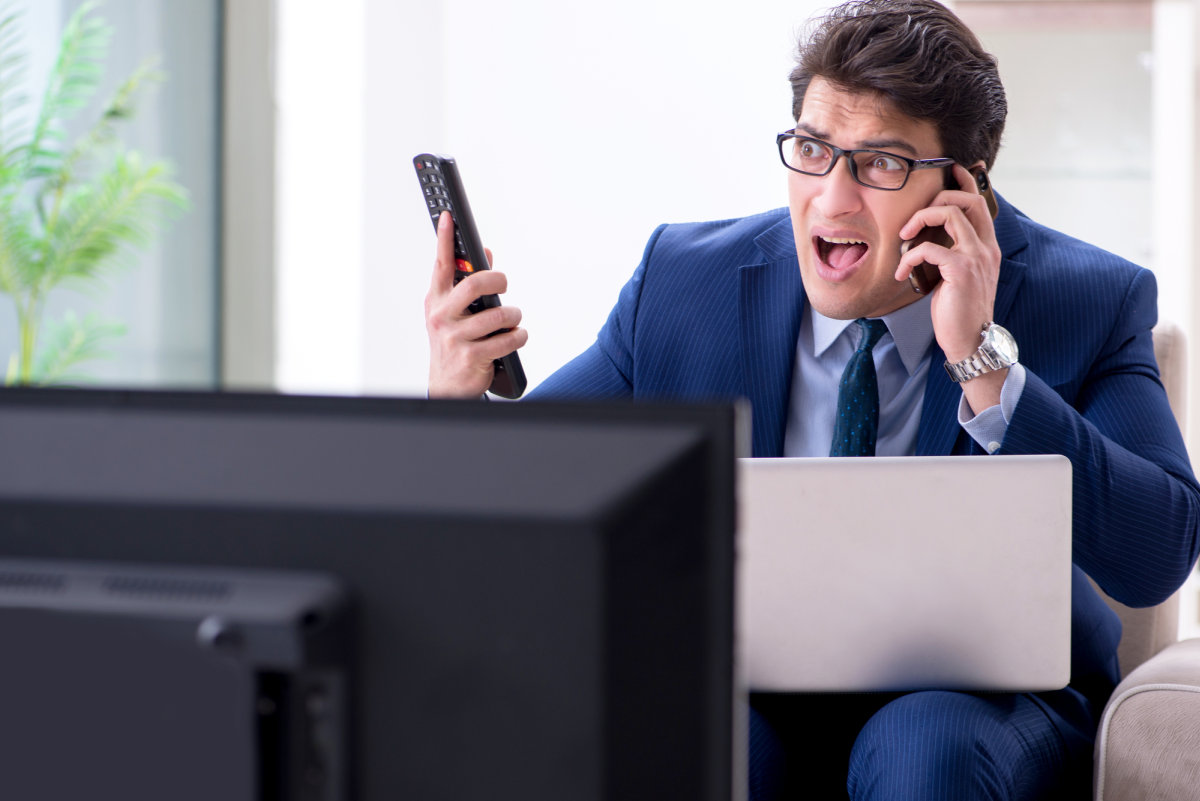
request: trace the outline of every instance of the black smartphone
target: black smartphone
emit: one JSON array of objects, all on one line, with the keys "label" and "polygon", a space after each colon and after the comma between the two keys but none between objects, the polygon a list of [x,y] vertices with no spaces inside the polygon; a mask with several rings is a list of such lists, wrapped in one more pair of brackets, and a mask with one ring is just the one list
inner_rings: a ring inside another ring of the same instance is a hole
[{"label": "black smartphone", "polygon": [[[919,294],[926,294],[932,291],[942,279],[940,272],[936,266],[926,261],[913,268],[908,279],[914,291]],[[902,243],[900,252],[903,256],[909,249],[925,242],[931,242],[948,248],[953,246],[953,240],[943,226],[930,226],[925,228],[915,237]],[[980,166],[971,172],[981,193],[985,198],[991,215],[994,219],[998,213],[998,207],[988,173]],[[952,170],[946,170],[946,189],[956,189],[960,188],[953,176]]]},{"label": "black smartphone", "polygon": [[[414,157],[413,161],[435,232],[442,212],[449,211],[454,225],[454,254],[456,261],[455,284],[474,272],[491,269],[470,208],[456,162],[452,157],[423,153]],[[515,351],[494,361],[494,373],[489,392],[503,398],[518,399],[526,389],[527,381],[518,355]],[[479,297],[468,309],[472,313],[501,305],[499,297],[493,294]],[[502,333],[509,329],[503,329],[492,334]]]}]

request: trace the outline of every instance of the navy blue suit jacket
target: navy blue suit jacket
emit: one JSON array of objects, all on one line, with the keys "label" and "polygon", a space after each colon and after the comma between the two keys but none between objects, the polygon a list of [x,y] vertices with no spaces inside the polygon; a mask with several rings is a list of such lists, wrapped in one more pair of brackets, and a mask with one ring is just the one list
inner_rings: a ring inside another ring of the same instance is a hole
[{"label": "navy blue suit jacket", "polygon": [[[999,453],[1060,453],[1072,461],[1075,581],[1072,682],[1096,700],[1115,682],[1119,622],[1077,573],[1080,567],[1112,596],[1134,607],[1162,602],[1184,581],[1199,549],[1200,492],[1158,374],[1150,333],[1157,317],[1154,275],[1113,255],[1036,224],[1002,200],[995,226],[1003,257],[993,318],[1015,335],[1027,373],[1026,385]],[[538,386],[532,397],[615,397],[684,400],[749,399],[752,405],[752,453],[759,457],[781,456],[800,320],[806,306],[788,210],[779,209],[759,215],[720,222],[661,226],[652,234],[640,265],[624,289],[594,345]],[[940,367],[945,358],[935,341],[917,442],[918,455],[983,454],[956,421],[961,391]],[[992,504],[981,497],[981,511]]]}]

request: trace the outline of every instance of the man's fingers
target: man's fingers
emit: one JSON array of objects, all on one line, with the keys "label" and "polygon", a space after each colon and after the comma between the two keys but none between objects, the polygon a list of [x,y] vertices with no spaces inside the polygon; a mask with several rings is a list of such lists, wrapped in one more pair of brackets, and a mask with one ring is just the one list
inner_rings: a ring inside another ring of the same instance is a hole
[{"label": "man's fingers", "polygon": [[440,314],[446,315],[450,318],[464,318],[472,316],[467,309],[481,297],[491,295],[503,295],[507,290],[507,277],[502,273],[491,271],[482,271],[471,275],[461,281],[442,297],[434,299],[437,303],[427,303],[427,316],[436,309],[440,310]]},{"label": "man's fingers", "polygon": [[444,212],[440,215],[438,223],[436,255],[431,287],[431,293],[442,294],[450,292],[454,287],[454,276],[456,265],[454,250],[453,221],[449,212]]},{"label": "man's fingers", "polygon": [[953,239],[953,231],[951,220],[955,215],[955,210],[962,212],[957,205],[945,203],[940,196],[932,205],[918,210],[900,230],[899,235],[904,240],[911,240],[927,228],[938,226],[946,227]]},{"label": "man's fingers", "polygon": [[[429,397],[476,397],[488,388],[494,373],[493,362],[517,350],[525,344],[529,335],[519,327],[521,312],[515,306],[499,306],[471,313],[468,308],[481,297],[503,294],[508,288],[505,274],[482,268],[455,283],[457,267],[454,251],[454,230],[451,216],[444,212],[438,219],[436,257],[430,288],[425,300],[426,327],[430,342]],[[494,261],[492,251],[485,250],[489,265]]]},{"label": "man's fingers", "polygon": [[464,308],[476,299],[484,295],[503,294],[507,291],[507,275],[502,272],[488,270],[476,272],[465,278],[454,288],[454,292],[465,299]]},{"label": "man's fingers", "polygon": [[991,221],[992,216],[986,200],[979,188],[975,176],[963,166],[956,164],[952,167],[953,173],[961,188],[957,191],[951,190],[940,196],[938,201],[959,208],[968,222],[982,241],[994,240],[994,227]]},{"label": "man's fingers", "polygon": [[966,192],[974,194],[980,194],[975,181],[970,171],[961,165],[956,163],[951,167],[954,178],[958,182],[960,190]]},{"label": "man's fingers", "polygon": [[502,358],[524,346],[529,338],[526,330],[522,328],[514,328],[479,340],[471,344],[472,354],[478,362],[486,362]]},{"label": "man's fingers", "polygon": [[903,240],[911,240],[928,228],[940,226],[948,232],[951,240],[945,246],[949,248],[956,245],[970,247],[972,242],[976,241],[990,247],[996,244],[995,233],[985,199],[980,195],[970,195],[955,191],[939,197],[935,204],[918,211],[898,232]]},{"label": "man's fingers", "polygon": [[510,306],[500,306],[489,309],[485,309],[462,320],[459,324],[459,334],[464,341],[476,341],[488,338],[496,332],[505,329],[517,328],[522,318],[522,314],[519,308]]}]

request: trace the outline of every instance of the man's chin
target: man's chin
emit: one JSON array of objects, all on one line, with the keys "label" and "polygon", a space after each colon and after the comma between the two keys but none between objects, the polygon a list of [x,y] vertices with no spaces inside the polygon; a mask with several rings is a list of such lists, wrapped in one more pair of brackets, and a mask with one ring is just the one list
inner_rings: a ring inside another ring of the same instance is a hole
[{"label": "man's chin", "polygon": [[870,291],[850,283],[831,283],[818,278],[814,280],[802,273],[808,304],[825,317],[841,320],[851,320],[863,317],[874,318],[883,316],[921,298],[912,291],[907,282],[895,282],[880,291]]}]

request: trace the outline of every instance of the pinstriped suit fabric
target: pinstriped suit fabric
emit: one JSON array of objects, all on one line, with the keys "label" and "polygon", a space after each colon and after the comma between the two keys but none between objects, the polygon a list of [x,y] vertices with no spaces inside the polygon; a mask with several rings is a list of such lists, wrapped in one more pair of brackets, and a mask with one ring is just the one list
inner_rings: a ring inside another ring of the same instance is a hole
[{"label": "pinstriped suit fabric", "polygon": [[1048,798],[1051,790],[1058,801],[1069,801],[1071,793],[1044,781],[1071,758],[1065,742],[1045,725],[1045,712],[1027,695],[976,696],[962,693],[921,692],[892,701],[870,719],[856,741],[850,755],[847,786],[852,798],[986,799]]},{"label": "pinstriped suit fabric", "polygon": [[[1082,578],[1081,567],[1115,598],[1133,606],[1158,603],[1184,580],[1200,549],[1200,493],[1158,377],[1149,331],[1157,319],[1154,276],[1114,256],[1033,223],[1001,199],[996,231],[1003,255],[994,318],[1016,336],[1027,373],[1026,386],[1002,444],[1001,453],[1062,453],[1070,458],[1075,476],[1072,689],[1030,698],[1046,717],[1042,725],[1062,736],[1080,727],[1093,737],[1095,724],[1081,708],[1098,709],[1116,681],[1115,651],[1120,623]],[[781,455],[794,352],[805,302],[786,208],[739,220],[660,227],[651,238],[641,262],[593,346],[538,387],[531,397],[572,396],[691,400],[749,398],[753,414],[753,455]],[[929,370],[917,446],[917,454],[981,454],[955,420],[961,392],[940,369]],[[941,708],[928,710],[927,726],[943,725]],[[934,343],[931,358],[936,366],[945,358]],[[986,727],[986,715],[968,726]],[[980,797],[963,788],[961,798]]]}]

